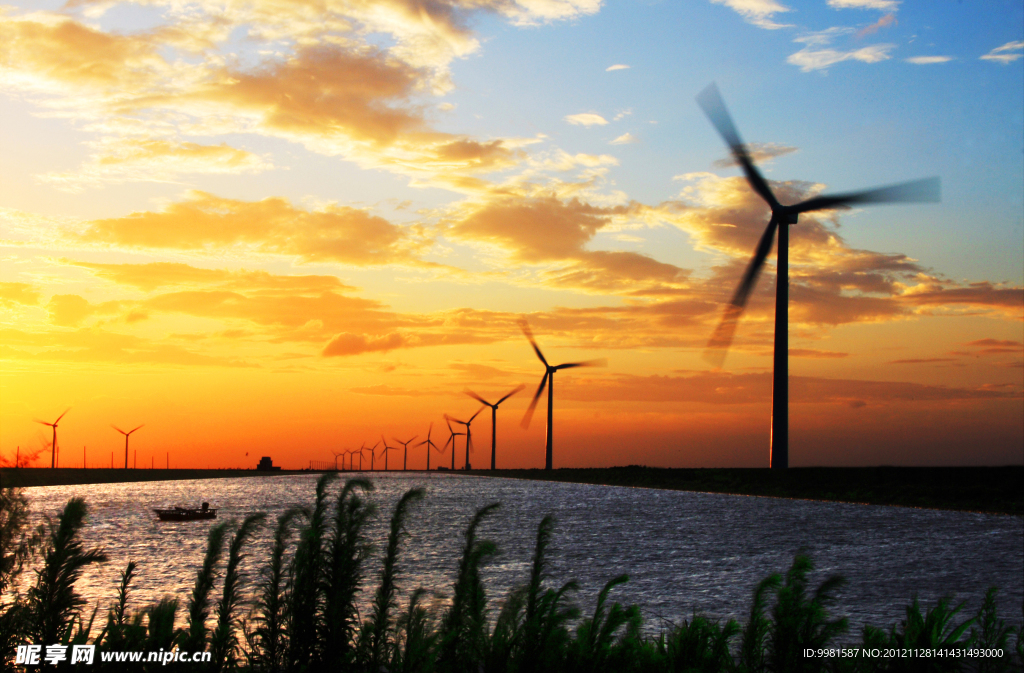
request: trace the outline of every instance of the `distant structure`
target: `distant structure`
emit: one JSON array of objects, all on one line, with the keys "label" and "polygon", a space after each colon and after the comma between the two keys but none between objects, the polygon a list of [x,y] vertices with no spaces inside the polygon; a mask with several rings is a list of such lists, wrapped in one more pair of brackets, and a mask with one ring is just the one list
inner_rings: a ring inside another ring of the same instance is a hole
[{"label": "distant structure", "polygon": [[264,456],[260,460],[255,470],[262,471],[277,471],[281,470],[281,466],[275,466],[273,465],[271,457]]}]

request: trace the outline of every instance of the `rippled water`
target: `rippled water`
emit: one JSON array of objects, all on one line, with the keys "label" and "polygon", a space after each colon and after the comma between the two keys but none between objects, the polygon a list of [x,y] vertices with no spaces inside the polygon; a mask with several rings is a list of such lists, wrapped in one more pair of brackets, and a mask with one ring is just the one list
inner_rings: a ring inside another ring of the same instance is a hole
[{"label": "rippled water", "polygon": [[[852,635],[865,623],[886,627],[898,622],[915,594],[928,606],[944,594],[967,602],[966,611],[976,610],[988,586],[1000,587],[1000,612],[1014,623],[1020,622],[1024,588],[1024,521],[1021,517],[771,498],[414,473],[375,474],[373,500],[380,507],[371,530],[378,554],[385,545],[388,520],[395,502],[409,487],[424,486],[428,496],[413,509],[400,559],[399,585],[405,596],[418,586],[450,596],[466,525],[478,507],[498,501],[503,507],[481,527],[481,537],[497,542],[501,554],[483,573],[494,611],[510,587],[526,581],[538,523],[545,514],[554,514],[557,524],[550,553],[552,582],[579,581],[576,603],[588,614],[601,587],[609,578],[628,572],[631,581],[612,594],[615,601],[640,604],[648,628],[659,629],[664,620],[676,622],[698,611],[718,618],[735,617],[743,623],[755,584],[771,572],[785,571],[798,551],[806,551],[816,565],[816,579],[841,573],[848,581],[833,612],[850,616]],[[70,496],[84,496],[91,510],[85,534],[88,545],[105,547],[111,562],[89,571],[78,586],[81,593],[104,610],[115,598],[119,572],[132,558],[140,564],[130,601],[137,608],[170,593],[186,600],[202,558],[209,522],[168,523],[158,521],[150,508],[211,502],[222,520],[263,510],[271,521],[290,506],[313,504],[315,475],[255,478],[27,488],[34,514],[57,513]],[[267,525],[254,542],[245,566],[251,578],[267,557],[272,525]],[[375,581],[379,571],[379,556],[369,563],[368,576]]]}]

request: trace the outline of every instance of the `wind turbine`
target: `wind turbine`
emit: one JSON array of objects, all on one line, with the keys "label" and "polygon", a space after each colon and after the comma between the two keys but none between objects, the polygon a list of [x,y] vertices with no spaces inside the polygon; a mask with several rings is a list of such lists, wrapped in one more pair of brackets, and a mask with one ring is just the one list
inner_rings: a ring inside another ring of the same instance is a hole
[{"label": "wind turbine", "polygon": [[387,445],[386,440],[382,434],[383,447],[381,450],[385,458],[385,466],[384,470],[388,472],[388,451],[393,450],[397,450],[397,447],[391,447]]},{"label": "wind turbine", "polygon": [[453,430],[451,426],[451,418],[445,413],[445,418],[450,434],[450,436],[442,451],[446,450],[450,442],[452,449],[452,455],[451,470],[455,471],[455,437],[463,435],[465,433],[458,433]]},{"label": "wind turbine", "polygon": [[788,268],[789,226],[796,224],[800,214],[854,204],[939,202],[940,198],[940,179],[933,177],[859,192],[817,196],[793,205],[782,205],[776,199],[767,182],[755,166],[737,132],[716,86],[713,82],[697,96],[697,102],[730,148],[751,187],[771,208],[771,217],[737,289],[721,321],[709,341],[706,357],[720,365],[732,340],[736,325],[771,249],[777,229],[779,238],[777,264],[772,420],[769,464],[771,468],[784,469],[788,467]]},{"label": "wind turbine", "polygon": [[396,438],[392,438],[397,442],[403,445],[404,451],[403,467],[403,471],[407,470],[408,444],[414,440],[419,436],[415,436],[409,440],[405,441],[399,440]]},{"label": "wind turbine", "polygon": [[528,339],[536,354],[544,365],[546,370],[535,396],[531,402],[521,423],[522,428],[526,428],[530,423],[536,405],[546,386],[548,387],[547,410],[546,454],[545,469],[549,470],[553,469],[552,435],[553,427],[553,377],[556,372],[563,369],[588,366],[607,366],[607,360],[602,359],[573,363],[566,363],[552,366],[548,363],[535,341],[526,320],[520,320],[519,324],[524,334]]},{"label": "wind turbine", "polygon": [[380,445],[380,441],[373,446],[373,447],[369,449],[371,456],[371,472],[375,470],[375,452],[376,448]]},{"label": "wind turbine", "polygon": [[428,438],[416,445],[417,449],[420,446],[427,445],[426,454],[426,470],[428,473],[430,469],[429,454],[431,447],[440,452],[440,450],[431,440],[432,427],[433,423],[431,423],[428,432]]},{"label": "wind turbine", "polygon": [[496,470],[496,412],[500,404],[513,395],[522,390],[526,386],[520,385],[493,404],[487,401],[474,392],[468,390],[464,391],[466,394],[492,409],[492,445],[491,470]]},{"label": "wind turbine", "polygon": [[362,464],[362,460],[364,453],[367,449],[365,442],[364,441],[362,445],[358,451],[358,455],[360,456],[360,464],[359,471],[363,470]]},{"label": "wind turbine", "polygon": [[129,468],[128,467],[128,439],[130,435],[142,427],[143,425],[137,427],[130,431],[126,432],[116,426],[112,425],[110,426],[125,436],[125,469]]},{"label": "wind turbine", "polygon": [[52,424],[38,419],[33,419],[38,423],[52,427],[53,431],[51,457],[51,469],[55,468],[56,464],[57,444],[56,432],[57,430],[58,424],[63,417],[71,408],[67,408]]},{"label": "wind turbine", "polygon": [[[344,455],[345,451],[336,452],[332,451],[331,452],[332,454],[335,458],[335,464],[334,468],[337,473],[338,469],[338,465],[337,467],[338,457]],[[343,468],[344,470],[344,464],[343,466],[342,470]]]},{"label": "wind turbine", "polygon": [[[451,417],[450,420],[456,423],[464,425],[467,431],[465,434],[467,438],[466,443],[466,458],[464,467],[465,471],[470,469],[470,464],[469,455],[471,448],[471,424],[483,409],[485,407],[481,406],[479,410],[470,417],[468,421],[464,421]],[[453,455],[454,453],[454,443],[453,445]],[[450,417],[446,416],[446,420]]]}]

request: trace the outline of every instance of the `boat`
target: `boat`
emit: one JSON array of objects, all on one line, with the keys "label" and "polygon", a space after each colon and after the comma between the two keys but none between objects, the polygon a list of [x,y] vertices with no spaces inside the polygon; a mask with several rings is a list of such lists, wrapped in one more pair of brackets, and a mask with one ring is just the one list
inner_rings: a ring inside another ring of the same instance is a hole
[{"label": "boat", "polygon": [[208,502],[203,502],[200,508],[186,508],[182,507],[164,508],[154,508],[153,510],[162,521],[186,521],[216,519],[217,508],[210,508]]}]

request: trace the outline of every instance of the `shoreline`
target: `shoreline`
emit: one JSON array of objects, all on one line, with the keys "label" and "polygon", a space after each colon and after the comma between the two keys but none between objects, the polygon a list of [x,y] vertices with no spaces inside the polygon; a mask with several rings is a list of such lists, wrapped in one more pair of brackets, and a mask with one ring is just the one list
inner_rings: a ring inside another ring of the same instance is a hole
[{"label": "shoreline", "polygon": [[[434,471],[430,473],[673,490],[936,509],[1022,516],[1024,512],[1024,492],[1018,486],[1024,482],[1024,465],[994,467],[803,467],[777,471],[760,468],[658,468],[635,466],[604,468],[514,469],[506,470]],[[263,471],[252,469],[218,469],[0,468],[0,486],[27,487],[201,479],[290,476],[317,473],[321,471],[297,470]],[[371,476],[379,471],[339,471],[340,476],[357,475]]]}]

